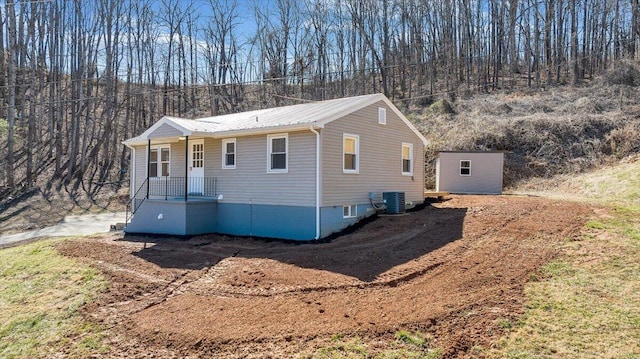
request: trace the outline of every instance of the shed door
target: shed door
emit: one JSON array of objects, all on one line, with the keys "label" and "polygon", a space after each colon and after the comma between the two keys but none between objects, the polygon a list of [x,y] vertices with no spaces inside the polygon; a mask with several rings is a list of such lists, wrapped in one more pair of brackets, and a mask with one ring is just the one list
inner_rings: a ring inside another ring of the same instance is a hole
[{"label": "shed door", "polygon": [[190,195],[203,195],[204,189],[204,140],[196,140],[190,141],[189,162],[188,176],[189,186],[188,190]]}]

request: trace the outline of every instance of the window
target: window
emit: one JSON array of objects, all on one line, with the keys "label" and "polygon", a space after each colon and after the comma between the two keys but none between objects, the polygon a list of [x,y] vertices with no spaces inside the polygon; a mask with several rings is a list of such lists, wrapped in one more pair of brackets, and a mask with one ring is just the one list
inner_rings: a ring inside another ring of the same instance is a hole
[{"label": "window", "polygon": [[204,166],[204,143],[200,142],[201,143],[196,143],[192,144],[192,168],[203,168]]},{"label": "window", "polygon": [[412,161],[413,157],[413,144],[407,143],[402,143],[402,175],[413,175],[413,165]]},{"label": "window", "polygon": [[463,176],[471,176],[471,161],[467,160],[461,160],[460,163],[460,175]]},{"label": "window", "polygon": [[230,139],[226,139],[222,140],[222,169],[236,169],[236,141],[235,137]]},{"label": "window", "polygon": [[357,206],[355,205],[347,205],[343,206],[343,218],[352,218],[356,217],[357,213]]},{"label": "window", "polygon": [[150,149],[149,168],[149,177],[160,177],[169,176],[170,160],[170,148],[167,146],[155,146]]},{"label": "window", "polygon": [[384,125],[386,125],[386,108],[380,107],[378,109],[378,118],[379,124]]},{"label": "window", "polygon": [[287,156],[288,150],[288,134],[278,134],[276,135],[268,135],[268,165],[267,172],[272,173],[288,173],[288,160]]},{"label": "window", "polygon": [[353,135],[343,134],[343,173],[359,173],[359,136]]}]

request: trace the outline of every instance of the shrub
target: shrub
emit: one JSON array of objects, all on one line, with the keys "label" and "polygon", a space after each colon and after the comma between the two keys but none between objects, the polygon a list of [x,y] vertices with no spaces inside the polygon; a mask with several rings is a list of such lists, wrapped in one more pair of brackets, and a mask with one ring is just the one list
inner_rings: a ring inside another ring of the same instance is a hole
[{"label": "shrub", "polygon": [[442,99],[435,102],[429,106],[430,111],[435,114],[454,114],[455,112],[452,106],[447,100],[443,99]]},{"label": "shrub", "polygon": [[608,146],[604,148],[607,153],[613,155],[615,158],[620,159],[624,158],[633,154],[640,153],[640,122],[630,122],[621,127],[614,129],[605,136],[605,140]]},{"label": "shrub", "polygon": [[637,67],[637,65],[628,61],[620,61],[615,63],[613,67],[606,72],[604,76],[605,83],[613,85],[640,86],[640,72]]}]

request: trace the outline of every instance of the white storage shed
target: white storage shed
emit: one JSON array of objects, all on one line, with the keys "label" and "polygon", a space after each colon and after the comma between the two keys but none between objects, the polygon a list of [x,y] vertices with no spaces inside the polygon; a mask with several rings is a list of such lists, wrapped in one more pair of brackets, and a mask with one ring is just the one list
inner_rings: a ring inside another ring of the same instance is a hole
[{"label": "white storage shed", "polygon": [[500,151],[439,151],[436,161],[436,191],[465,194],[501,194],[503,183],[503,172],[504,152]]}]

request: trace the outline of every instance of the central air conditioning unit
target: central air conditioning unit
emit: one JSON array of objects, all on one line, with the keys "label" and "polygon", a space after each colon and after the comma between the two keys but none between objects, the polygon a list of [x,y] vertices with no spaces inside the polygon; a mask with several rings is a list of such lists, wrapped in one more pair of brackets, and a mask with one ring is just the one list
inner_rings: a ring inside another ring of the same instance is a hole
[{"label": "central air conditioning unit", "polygon": [[386,213],[393,214],[397,214],[404,213],[406,209],[405,206],[405,192],[383,192],[383,200],[386,205]]}]

